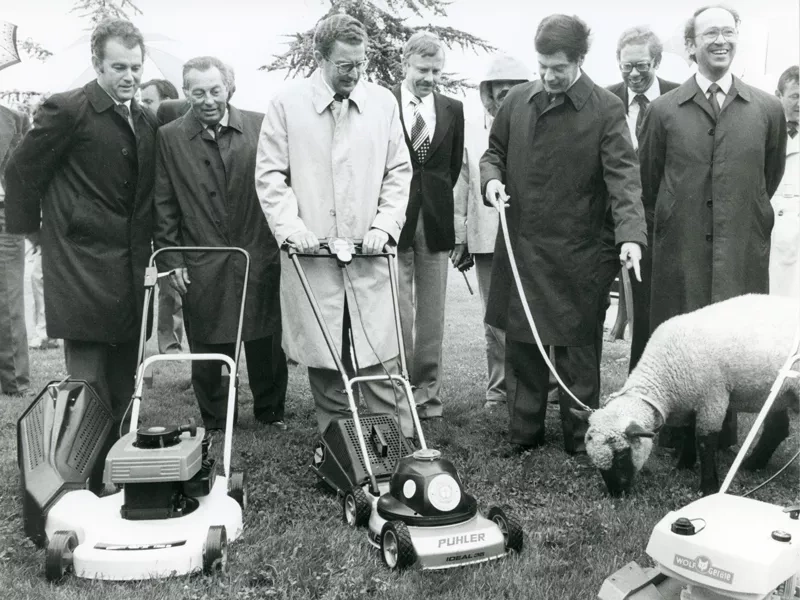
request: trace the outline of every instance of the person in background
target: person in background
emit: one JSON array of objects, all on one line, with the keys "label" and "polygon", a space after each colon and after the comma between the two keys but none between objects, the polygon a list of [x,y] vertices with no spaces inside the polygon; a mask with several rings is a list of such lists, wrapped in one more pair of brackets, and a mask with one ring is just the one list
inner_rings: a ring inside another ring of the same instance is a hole
[{"label": "person in background", "polygon": [[[241,110],[229,103],[234,81],[233,70],[215,57],[197,57],[183,65],[184,91],[192,109],[183,116],[159,129],[154,203],[156,216],[154,239],[156,249],[174,246],[231,246],[246,249],[251,259],[242,333],[255,419],[278,431],[286,430],[284,411],[289,372],[281,345],[279,290],[280,274],[279,249],[261,210],[253,177],[257,144],[264,114]],[[157,260],[161,271],[168,271],[170,282],[184,299],[184,313],[189,326],[189,342],[192,353],[222,353],[234,358],[245,262],[239,253],[162,253]],[[192,383],[207,431],[226,428],[227,388],[222,383],[222,365],[215,361],[192,361]]]},{"label": "person in background", "polygon": [[24,285],[25,241],[23,236],[9,232],[6,225],[5,192],[6,181],[4,175],[8,162],[14,151],[30,128],[28,117],[21,113],[0,105],[0,331],[2,342],[0,346],[0,388],[3,394],[13,396],[23,395],[29,392],[30,381],[28,343],[24,301]]},{"label": "person in background", "polygon": [[798,121],[800,117],[800,99],[799,70],[796,64],[783,72],[778,81],[776,94],[782,105],[787,125],[787,139],[785,172],[780,184],[771,201],[775,216],[775,221],[771,235],[770,267],[770,293],[787,296],[800,299],[800,135],[798,135]]},{"label": "person in background", "polygon": [[[498,215],[495,209],[485,206],[481,197],[479,161],[488,146],[489,130],[496,114],[509,91],[515,86],[531,79],[531,72],[522,62],[509,56],[499,55],[492,58],[485,75],[479,85],[480,97],[485,110],[484,118],[479,125],[466,121],[463,164],[459,179],[454,190],[455,214],[455,247],[451,254],[452,263],[457,266],[465,253],[472,254],[476,269],[479,295],[485,312],[488,298],[493,256],[498,234]],[[484,407],[489,408],[506,403],[505,361],[505,334],[503,330],[484,323],[487,359],[488,379]]]}]

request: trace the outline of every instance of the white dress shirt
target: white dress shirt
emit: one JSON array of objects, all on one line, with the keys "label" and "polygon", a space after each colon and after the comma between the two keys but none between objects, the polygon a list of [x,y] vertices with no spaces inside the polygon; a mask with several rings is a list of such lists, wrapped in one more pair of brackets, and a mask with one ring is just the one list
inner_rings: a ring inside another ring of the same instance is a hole
[{"label": "white dress shirt", "polygon": [[696,73],[696,81],[706,97],[710,102],[709,93],[709,88],[712,83],[716,83],[721,88],[717,93],[717,101],[721,110],[724,104],[733,82],[733,76],[729,70],[724,76],[715,82],[713,82],[708,79],[699,72]]},{"label": "white dress shirt", "polygon": [[[229,122],[229,112],[226,107],[225,113],[223,115],[218,124],[224,127],[227,127]],[[206,128],[212,137],[216,138],[215,129],[216,125],[206,125]]]},{"label": "white dress shirt", "polygon": [[[413,101],[414,95],[407,86],[405,80],[401,86],[401,98],[403,113],[403,118],[407,134],[411,137],[411,132],[416,119]],[[432,139],[435,130],[436,122],[436,115],[433,92],[420,99],[419,107],[420,113],[428,128],[429,139]]]},{"label": "white dress shirt", "polygon": [[[637,92],[632,91],[628,86],[627,90],[628,98],[628,106],[627,121],[634,149],[638,149],[638,140],[636,134],[636,125],[640,109],[639,103],[635,99]],[[653,84],[642,94],[651,102],[661,95],[660,84],[657,78],[654,78]]]}]

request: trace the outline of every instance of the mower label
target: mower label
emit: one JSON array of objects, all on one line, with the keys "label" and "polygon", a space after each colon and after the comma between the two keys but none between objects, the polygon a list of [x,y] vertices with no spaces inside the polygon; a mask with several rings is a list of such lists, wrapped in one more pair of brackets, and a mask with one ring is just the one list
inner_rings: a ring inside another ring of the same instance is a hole
[{"label": "mower label", "polygon": [[323,444],[319,444],[315,449],[313,460],[315,466],[319,466],[324,462],[325,458],[325,447]]},{"label": "mower label", "polygon": [[674,565],[722,582],[732,585],[734,574],[719,568],[713,565],[708,557],[702,556],[692,559],[676,554],[674,558]]},{"label": "mower label", "polygon": [[460,535],[438,539],[438,547],[459,545],[480,542],[485,542],[485,533],[474,533],[469,535]]},{"label": "mower label", "polygon": [[183,546],[187,542],[184,540],[163,543],[145,544],[120,544],[98,543],[94,546],[95,549],[112,551],[128,551],[151,550],[164,549]]},{"label": "mower label", "polygon": [[468,560],[472,560],[485,557],[485,552],[477,552],[475,553],[460,555],[449,556],[446,558],[446,562],[452,562]]}]

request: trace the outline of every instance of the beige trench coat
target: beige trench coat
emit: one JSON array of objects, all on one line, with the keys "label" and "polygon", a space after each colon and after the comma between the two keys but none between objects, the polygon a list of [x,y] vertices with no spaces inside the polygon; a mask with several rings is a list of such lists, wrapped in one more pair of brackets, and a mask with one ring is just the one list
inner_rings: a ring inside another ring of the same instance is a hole
[{"label": "beige trench coat", "polygon": [[770,293],[789,297],[800,298],[800,135],[787,140],[787,156],[784,174],[778,189],[771,200],[775,216],[775,220],[771,235],[770,272]]},{"label": "beige trench coat", "polygon": [[[397,102],[389,90],[362,80],[334,115],[332,94],[318,70],[307,79],[293,82],[270,100],[259,138],[255,175],[257,192],[266,218],[279,244],[295,233],[310,229],[318,238],[343,237],[361,240],[372,226],[387,232],[396,242],[403,226],[412,173],[410,159],[402,130]],[[399,355],[386,260],[381,258],[355,259],[345,272],[331,259],[303,258],[301,262],[337,348],[341,352],[343,312],[346,295],[353,331],[358,366],[366,367]],[[284,253],[281,260],[281,302],[284,350],[291,359],[310,367],[334,369],[335,365],[292,263]]]}]

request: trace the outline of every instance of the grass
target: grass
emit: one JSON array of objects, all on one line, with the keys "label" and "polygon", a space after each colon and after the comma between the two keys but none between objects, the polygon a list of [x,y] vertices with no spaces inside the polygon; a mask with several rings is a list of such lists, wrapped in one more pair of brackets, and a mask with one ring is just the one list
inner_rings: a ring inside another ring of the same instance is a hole
[{"label": "grass", "polygon": [[[675,471],[670,456],[655,454],[629,497],[613,499],[606,495],[601,479],[584,458],[572,458],[564,453],[557,410],[549,411],[546,447],[520,455],[511,455],[505,436],[507,417],[505,409],[484,410],[485,358],[479,299],[469,296],[460,277],[450,277],[445,340],[445,419],[424,425],[428,442],[453,461],[484,512],[493,504],[507,504],[520,519],[525,531],[525,550],[518,556],[491,564],[439,572],[410,571],[400,575],[389,573],[365,538],[365,530],[351,530],[341,522],[339,500],[320,486],[308,468],[316,430],[313,406],[304,369],[292,366],[287,406],[288,432],[270,434],[253,421],[246,369],[242,369],[241,417],[234,439],[234,466],[247,472],[250,499],[243,536],[232,546],[227,577],[194,576],[133,583],[95,582],[71,577],[56,587],[43,578],[44,552],[24,538],[19,504],[15,423],[32,398],[0,397],[0,581],[5,600],[39,599],[98,600],[145,598],[152,600],[256,599],[261,598],[339,600],[360,598],[393,599],[440,598],[545,599],[562,600],[595,598],[604,578],[631,560],[650,565],[644,550],[652,527],[667,513],[697,498],[698,472]],[[146,423],[182,422],[197,414],[186,365],[162,365],[145,397],[141,419]],[[627,368],[628,343],[607,341],[603,362],[603,394],[608,394],[623,382]],[[32,377],[35,390],[65,374],[61,350],[32,351]],[[756,495],[759,499],[785,505],[797,499],[797,464]],[[734,492],[749,489],[787,462],[800,440],[794,423],[791,438],[778,450],[766,474],[741,474],[734,483]],[[732,452],[719,456],[722,474],[733,460]],[[739,419],[742,437],[752,418]]]}]

